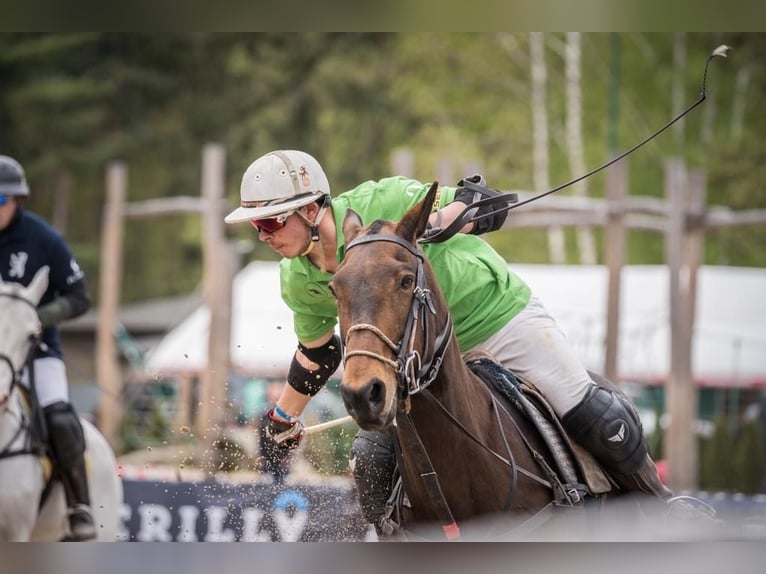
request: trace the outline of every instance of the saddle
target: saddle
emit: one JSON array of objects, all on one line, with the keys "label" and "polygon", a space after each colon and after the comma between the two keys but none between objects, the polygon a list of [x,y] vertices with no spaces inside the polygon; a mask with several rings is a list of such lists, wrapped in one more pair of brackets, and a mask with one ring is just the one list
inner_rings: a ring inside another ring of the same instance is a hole
[{"label": "saddle", "polygon": [[470,358],[466,361],[467,366],[496,394],[531,421],[541,436],[553,459],[558,477],[565,488],[576,488],[584,482],[587,490],[584,494],[598,495],[613,491],[613,486],[608,476],[591,454],[570,438],[547,400],[533,385],[521,379],[516,375],[488,357]]},{"label": "saddle", "polygon": [[41,509],[49,496],[56,478],[56,471],[48,442],[48,434],[45,419],[41,416],[42,410],[33,391],[26,387],[20,386],[22,407],[27,418],[22,423],[22,428],[28,428],[28,437],[24,448],[17,454],[32,454],[37,456],[39,462],[42,467],[45,486],[41,495],[39,505]]}]

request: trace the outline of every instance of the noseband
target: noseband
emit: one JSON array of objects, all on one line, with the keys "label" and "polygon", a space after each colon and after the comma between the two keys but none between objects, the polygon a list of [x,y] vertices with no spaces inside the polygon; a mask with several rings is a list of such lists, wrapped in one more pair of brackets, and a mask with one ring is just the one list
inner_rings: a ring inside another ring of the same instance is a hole
[{"label": "noseband", "polygon": [[[438,373],[453,331],[453,327],[449,312],[444,326],[435,340],[432,351],[429,350],[429,324],[427,320],[426,309],[434,316],[436,312],[430,290],[427,286],[423,266],[424,254],[409,242],[395,235],[381,235],[377,234],[359,237],[351,241],[346,247],[346,252],[352,248],[362,244],[383,241],[394,243],[404,248],[417,258],[416,284],[403,335],[399,342],[395,343],[379,329],[375,325],[363,323],[353,325],[346,331],[346,342],[352,333],[359,331],[369,331],[378,337],[396,356],[396,361],[372,351],[364,350],[352,350],[345,353],[344,364],[352,356],[366,356],[380,361],[393,369],[397,377],[399,399],[418,393],[432,383]],[[415,348],[415,339],[418,321],[422,323],[424,346],[422,355]]]}]

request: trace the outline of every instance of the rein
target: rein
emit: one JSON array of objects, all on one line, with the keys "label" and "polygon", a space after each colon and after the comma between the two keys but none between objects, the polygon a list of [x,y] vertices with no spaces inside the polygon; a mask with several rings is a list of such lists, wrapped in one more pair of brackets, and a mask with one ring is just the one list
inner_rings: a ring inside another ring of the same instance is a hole
[{"label": "rein", "polygon": [[[362,331],[371,332],[385,344],[396,356],[396,361],[375,352],[362,349],[346,351],[344,363],[352,356],[366,356],[377,360],[393,369],[397,377],[397,397],[405,407],[399,407],[395,422],[402,431],[400,440],[407,441],[415,454],[413,464],[421,478],[447,539],[459,539],[460,531],[444,495],[435,470],[409,413],[409,396],[420,393],[443,413],[448,420],[475,443],[511,469],[511,486],[503,511],[510,509],[517,488],[518,474],[522,474],[555,492],[560,483],[555,473],[543,458],[526,439],[515,421],[491,394],[493,410],[509,457],[504,457],[487,446],[455,417],[427,388],[437,376],[453,333],[453,324],[449,312],[444,326],[439,333],[433,346],[433,351],[429,351],[429,324],[425,310],[436,316],[436,310],[424,275],[424,253],[408,241],[395,235],[366,235],[352,240],[346,247],[346,252],[352,248],[362,244],[384,241],[398,244],[417,258],[416,284],[403,335],[399,342],[395,343],[376,326],[368,323],[359,323],[351,326],[345,333],[346,345],[352,333]],[[523,468],[515,462],[511,448],[504,433],[500,413],[503,409],[534,458],[546,472],[551,480],[547,480]],[[424,343],[423,359],[414,347],[418,321],[422,323]],[[531,517],[541,519],[559,500],[555,499]]]},{"label": "rein", "polygon": [[[13,414],[9,409],[15,387],[21,392],[28,405],[31,416],[27,415],[22,408],[19,414],[19,425],[9,441],[0,451],[0,459],[23,455],[34,455],[39,456],[44,454],[44,441],[33,441],[33,424],[34,418],[40,412],[35,389],[34,358],[39,342],[39,334],[30,334],[28,338],[30,345],[25,359],[20,368],[16,369],[10,357],[4,353],[0,353],[0,360],[8,365],[12,378],[8,393],[8,401],[1,407]],[[36,310],[36,305],[24,297],[11,293],[0,293],[0,297],[4,297],[23,302]],[[28,370],[30,387],[26,389],[21,383],[22,373],[25,366]],[[18,438],[26,434],[26,440],[23,447],[13,450],[11,448]]]}]

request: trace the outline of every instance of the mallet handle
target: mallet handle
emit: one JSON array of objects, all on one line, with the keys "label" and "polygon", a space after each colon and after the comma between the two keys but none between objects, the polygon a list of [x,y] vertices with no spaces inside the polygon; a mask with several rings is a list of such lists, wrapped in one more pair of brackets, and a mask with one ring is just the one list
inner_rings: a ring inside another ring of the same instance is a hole
[{"label": "mallet handle", "polygon": [[305,434],[312,434],[318,432],[344,424],[348,422],[353,421],[353,418],[349,415],[333,420],[306,427],[304,429]]}]

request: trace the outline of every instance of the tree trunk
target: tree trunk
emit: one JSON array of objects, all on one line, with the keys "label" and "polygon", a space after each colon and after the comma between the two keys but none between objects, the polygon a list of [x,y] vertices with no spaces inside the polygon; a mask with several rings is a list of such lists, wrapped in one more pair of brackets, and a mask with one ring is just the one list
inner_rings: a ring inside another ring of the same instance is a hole
[{"label": "tree trunk", "polygon": [[[672,117],[676,117],[682,113],[685,101],[684,94],[684,84],[686,64],[686,34],[683,32],[677,32],[674,37],[673,53],[674,71],[672,90]],[[681,146],[684,144],[685,120],[681,119],[673,125],[673,131],[677,143]]]},{"label": "tree trunk", "polygon": [[736,78],[735,90],[732,107],[731,126],[731,136],[736,139],[741,137],[743,131],[743,127],[746,103],[746,97],[752,74],[752,66],[746,65],[738,70]]},{"label": "tree trunk", "polygon": [[[566,59],[567,130],[567,138],[569,162],[572,174],[576,178],[586,172],[584,157],[582,126],[581,69],[581,34],[577,32],[568,32],[565,55]],[[580,225],[577,229],[577,237],[581,264],[596,264],[595,246],[591,228]],[[573,194],[579,197],[588,197],[586,180],[581,180],[573,185]]]},{"label": "tree trunk", "polygon": [[[544,56],[544,35],[540,32],[533,32],[529,34],[530,50],[531,77],[532,83],[531,97],[533,124],[534,188],[538,193],[546,191],[550,188],[549,178],[548,123],[546,108],[546,70]],[[565,262],[565,240],[563,230],[560,226],[551,226],[548,231],[550,259],[553,264],[561,264]]]}]

